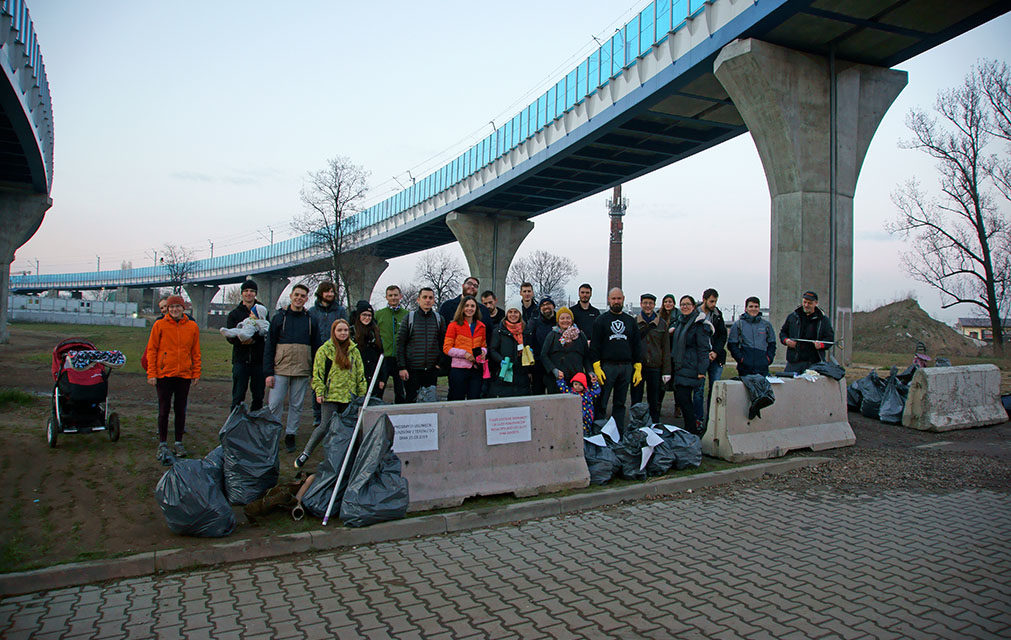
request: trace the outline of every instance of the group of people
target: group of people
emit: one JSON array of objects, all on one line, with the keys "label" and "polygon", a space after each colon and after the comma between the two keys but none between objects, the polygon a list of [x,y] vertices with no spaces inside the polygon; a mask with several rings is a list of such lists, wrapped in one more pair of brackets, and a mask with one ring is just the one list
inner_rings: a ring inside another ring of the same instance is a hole
[{"label": "group of people", "polygon": [[[349,316],[330,281],[317,285],[314,304],[309,308],[310,289],[304,284],[293,285],[288,304],[270,316],[267,334],[244,339],[232,337],[232,408],[243,402],[249,391],[251,411],[267,406],[280,419],[287,401],[284,446],[293,454],[306,392],[312,388],[314,429],[294,465],[300,468],[325,435],[332,415],[367,393],[369,379],[377,377],[372,393],[379,398],[391,386],[395,403],[415,403],[422,389],[435,387],[439,376],[448,376],[449,400],[566,393],[581,395],[584,430],[591,430],[593,419],[609,414],[623,430],[627,403],[647,402],[652,420],[658,423],[665,393],[672,391],[687,430],[700,436],[705,432],[706,393],[722,375],[728,348],[740,374],[767,374],[778,342],[755,297],[747,298],[745,311],[728,331],[714,289],[707,289],[701,297],[664,295],[659,302],[651,292],[640,295],[640,311],[634,316],[625,311],[625,295],[618,287],[608,292],[606,310],[591,305],[592,286],[580,284],[577,304],[560,307],[547,295],[535,303],[532,285],[522,284],[520,304],[501,309],[496,294],[488,289],[478,296],[479,280],[471,275],[464,281],[460,295],[437,307],[433,289],[421,287],[413,312],[406,308],[397,284],[385,288],[386,306],[377,311],[363,299]],[[189,388],[200,379],[199,331],[179,295],[166,298],[162,316],[153,325],[143,363],[150,383],[158,389],[159,459],[167,463],[170,451],[167,440],[169,410],[175,411],[175,455],[184,455],[185,409]],[[834,339],[830,322],[818,308],[818,294],[808,291],[779,331],[779,342],[787,347],[787,371],[800,371],[821,360]],[[247,279],[241,286],[241,301],[227,316],[226,327],[233,328],[249,317],[260,318],[264,308],[257,300],[257,283]]]}]

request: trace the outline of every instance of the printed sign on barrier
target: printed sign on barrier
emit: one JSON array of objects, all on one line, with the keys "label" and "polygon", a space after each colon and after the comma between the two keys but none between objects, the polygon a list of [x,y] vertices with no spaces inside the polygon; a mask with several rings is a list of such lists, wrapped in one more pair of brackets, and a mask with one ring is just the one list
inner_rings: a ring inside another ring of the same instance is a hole
[{"label": "printed sign on barrier", "polygon": [[419,414],[389,415],[390,420],[395,430],[393,449],[394,453],[402,453],[438,450],[438,413],[433,413]]},{"label": "printed sign on barrier", "polygon": [[531,441],[531,419],[529,406],[485,410],[486,424],[487,444],[492,445]]}]

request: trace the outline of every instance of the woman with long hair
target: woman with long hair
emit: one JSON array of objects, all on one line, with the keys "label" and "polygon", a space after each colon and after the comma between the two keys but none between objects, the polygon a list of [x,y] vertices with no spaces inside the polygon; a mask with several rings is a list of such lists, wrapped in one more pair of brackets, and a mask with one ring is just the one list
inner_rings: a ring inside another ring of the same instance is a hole
[{"label": "woman with long hair", "polygon": [[[384,352],[384,346],[378,326],[374,321],[374,309],[366,300],[360,300],[357,305],[354,315],[353,328],[353,339],[360,352],[363,362],[366,381],[370,381],[376,371],[379,358]],[[385,359],[372,392],[373,398],[382,398],[387,373]]]},{"label": "woman with long hair", "polygon": [[359,350],[350,337],[350,326],[347,320],[342,318],[334,321],[331,327],[329,340],[319,347],[314,359],[311,385],[316,400],[321,406],[321,422],[313,431],[302,453],[296,458],[294,465],[296,469],[301,469],[315,448],[322,440],[329,430],[330,422],[334,415],[342,413],[351,401],[352,395],[361,396],[365,394],[367,389],[362,358]]},{"label": "woman with long hair", "polygon": [[443,348],[444,353],[451,358],[448,400],[479,399],[484,375],[490,375],[487,368],[486,327],[480,319],[477,300],[472,296],[463,296],[452,321],[447,328]]},{"label": "woman with long hair", "polygon": [[492,382],[491,392],[494,397],[510,397],[530,395],[530,381],[529,366],[522,366],[522,351],[524,347],[524,324],[521,311],[516,307],[509,307],[502,322],[491,331],[489,351],[489,359],[497,365],[498,374]]},{"label": "woman with long hair", "polygon": [[700,313],[693,297],[685,294],[679,301],[680,313],[675,315],[673,319],[670,350],[672,362],[671,370],[673,378],[676,402],[684,418],[684,429],[700,437],[705,433],[706,427],[701,421],[701,416],[696,416],[693,398],[694,391],[702,385],[710,363],[711,337],[714,332],[713,327],[704,314]]},{"label": "woman with long hair", "polygon": [[672,326],[673,322],[676,318],[675,310],[676,306],[675,295],[667,293],[663,296],[660,309],[657,312],[660,317],[668,327]]}]

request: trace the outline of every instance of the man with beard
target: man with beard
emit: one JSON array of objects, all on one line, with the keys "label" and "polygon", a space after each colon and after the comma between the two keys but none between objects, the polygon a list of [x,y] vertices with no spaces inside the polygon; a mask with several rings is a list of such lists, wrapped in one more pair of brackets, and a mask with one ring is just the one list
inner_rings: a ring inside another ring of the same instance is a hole
[{"label": "man with beard", "polygon": [[788,315],[780,331],[780,340],[787,348],[787,366],[783,372],[790,373],[801,373],[815,363],[823,361],[829,345],[825,343],[834,343],[834,331],[829,320],[818,307],[818,295],[813,291],[807,291],[802,296],[801,306]]},{"label": "man with beard", "polygon": [[636,316],[641,348],[641,361],[644,367],[645,384],[636,385],[631,388],[631,404],[634,405],[643,401],[644,393],[648,403],[650,416],[654,424],[660,422],[660,412],[664,395],[664,385],[671,377],[670,343],[667,332],[668,326],[655,310],[656,296],[650,293],[643,293],[640,298],[641,313]]},{"label": "man with beard", "polygon": [[[446,327],[453,321],[458,307],[464,296],[470,296],[477,299],[478,295],[479,279],[474,276],[468,276],[464,281],[462,285],[462,292],[460,296],[447,300],[440,306],[439,311],[445,322]],[[491,320],[488,309],[482,305],[478,305],[481,316],[481,320],[487,328],[491,326]]]},{"label": "man with beard", "polygon": [[694,394],[694,400],[696,415],[705,423],[708,416],[708,404],[705,399],[711,396],[715,381],[720,380],[726,360],[726,348],[728,332],[722,312],[717,305],[719,294],[713,287],[704,291],[700,305],[699,310],[714,327],[714,333],[711,339],[712,350],[709,354],[710,363],[707,372],[709,381],[708,386],[708,397],[706,393],[706,385],[704,384],[697,388]]},{"label": "man with beard", "polygon": [[607,412],[607,404],[613,392],[613,403],[611,415],[620,431],[624,432],[626,402],[630,384],[636,386],[642,382],[640,337],[636,319],[623,311],[625,297],[622,290],[616,287],[608,292],[608,310],[602,313],[594,323],[590,346],[594,372],[603,386],[600,397],[601,409]]},{"label": "man with beard", "polygon": [[586,335],[588,339],[591,338],[594,323],[601,312],[589,302],[592,295],[592,287],[587,283],[579,285],[578,292],[578,303],[572,307],[573,318],[580,331]]},{"label": "man with beard", "polygon": [[[338,319],[347,319],[347,309],[337,301],[337,291],[333,282],[323,280],[317,287],[315,294],[315,304],[307,311],[315,327],[316,335],[322,337],[320,344],[314,346],[311,356],[314,360],[317,348],[329,338],[332,324]],[[319,426],[321,418],[321,406],[316,400],[315,394],[313,394],[313,427]]]},{"label": "man with beard", "polygon": [[556,324],[555,309],[555,304],[552,298],[546,296],[540,300],[539,309],[539,314],[528,323],[525,332],[525,341],[532,349],[535,361],[531,371],[531,390],[533,395],[541,395],[550,391],[544,382],[545,370],[541,358],[541,354],[544,342],[548,337]]}]

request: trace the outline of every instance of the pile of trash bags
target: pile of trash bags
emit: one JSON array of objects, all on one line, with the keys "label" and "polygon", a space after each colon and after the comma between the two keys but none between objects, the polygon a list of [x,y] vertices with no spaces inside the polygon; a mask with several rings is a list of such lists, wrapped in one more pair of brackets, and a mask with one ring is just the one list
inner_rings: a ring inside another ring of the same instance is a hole
[{"label": "pile of trash bags", "polygon": [[[401,462],[392,449],[394,429],[388,417],[384,415],[366,431],[364,437],[352,450],[349,466],[338,489],[331,515],[338,514],[345,526],[358,527],[401,518],[406,514],[409,501],[408,481],[401,474]],[[311,482],[301,498],[301,506],[310,514],[319,518],[324,518],[338,476],[351,442],[351,437],[363,400],[359,398],[352,402],[345,411],[333,416],[324,445],[324,458],[319,464]],[[372,398],[370,406],[383,405],[382,401]]]},{"label": "pile of trash bags", "polygon": [[176,460],[159,481],[155,489],[155,495],[170,530],[177,534],[204,537],[221,537],[229,535],[236,527],[236,520],[230,504],[225,497],[223,468],[224,458],[222,448],[218,447],[202,460],[188,459]]},{"label": "pile of trash bags", "polygon": [[679,470],[700,465],[702,456],[700,438],[677,426],[651,423],[647,403],[638,403],[630,408],[630,423],[625,434],[621,436],[613,419],[595,422],[595,435],[584,438],[584,455],[592,484],[603,485],[616,476],[628,479],[639,480],[665,474],[672,469]]},{"label": "pile of trash bags", "polygon": [[873,370],[866,376],[849,385],[847,389],[847,404],[850,409],[859,411],[863,416],[889,424],[900,424],[909,390],[909,384],[918,366],[913,364],[899,374],[898,367],[892,366],[888,379],[883,379]]}]

